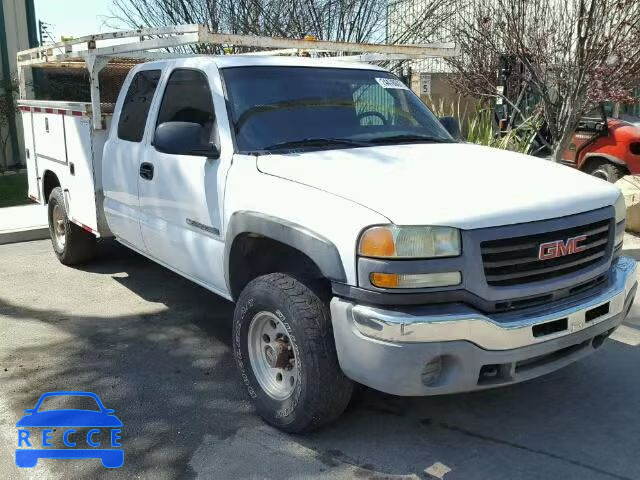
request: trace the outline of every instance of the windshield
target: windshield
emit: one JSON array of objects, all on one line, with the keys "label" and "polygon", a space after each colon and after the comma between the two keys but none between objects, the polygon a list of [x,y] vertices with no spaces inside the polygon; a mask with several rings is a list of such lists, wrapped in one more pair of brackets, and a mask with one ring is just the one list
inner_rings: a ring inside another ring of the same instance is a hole
[{"label": "windshield", "polygon": [[428,142],[454,142],[452,138],[429,109],[396,77],[385,71],[329,68],[287,67],[229,67],[222,71],[226,86],[237,147],[240,152],[252,152],[315,148],[346,148],[395,143]]}]

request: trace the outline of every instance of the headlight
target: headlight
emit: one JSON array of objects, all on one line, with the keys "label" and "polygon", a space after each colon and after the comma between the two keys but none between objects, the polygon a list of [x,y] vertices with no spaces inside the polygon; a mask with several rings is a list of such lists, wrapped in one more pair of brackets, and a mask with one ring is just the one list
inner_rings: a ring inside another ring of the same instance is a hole
[{"label": "headlight", "polygon": [[615,203],[615,218],[616,224],[626,219],[626,205],[624,197],[621,193],[617,199]]},{"label": "headlight", "polygon": [[460,232],[457,228],[434,226],[422,226],[418,227],[412,226],[403,227],[392,225],[372,227],[364,231],[360,238],[358,249],[359,255],[368,257],[383,258],[426,258],[459,256],[461,252]]}]

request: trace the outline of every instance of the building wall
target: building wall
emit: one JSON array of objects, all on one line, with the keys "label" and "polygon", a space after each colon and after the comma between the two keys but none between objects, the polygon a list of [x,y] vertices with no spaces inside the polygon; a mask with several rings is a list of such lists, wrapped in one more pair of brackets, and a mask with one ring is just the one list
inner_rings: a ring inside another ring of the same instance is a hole
[{"label": "building wall", "polygon": [[[1,13],[0,17],[4,17],[3,25],[0,25],[0,78],[6,80],[16,75],[16,53],[21,50],[27,49],[34,45],[35,27],[33,0],[0,0]],[[20,119],[17,115],[11,133],[10,145],[11,145],[8,161],[0,163],[12,165],[25,163],[22,131]],[[5,93],[1,90],[0,95]]]},{"label": "building wall", "polygon": [[[443,2],[440,7],[432,0],[390,0],[388,4],[388,22],[387,41],[404,43],[445,42],[453,42],[453,30],[455,23],[463,12],[464,8],[453,8],[454,0],[450,2]],[[443,58],[430,58],[426,59],[413,60],[404,64],[411,69],[411,88],[426,103],[431,106],[437,106],[443,102],[447,105],[463,103],[462,110],[473,108],[470,100],[460,99],[447,79],[452,69]],[[425,25],[427,38],[420,36],[425,34],[425,30],[419,29],[415,38],[409,32],[416,27],[416,22],[421,23],[426,16],[439,20],[426,21]],[[429,74],[431,78],[431,87],[429,93],[422,91],[421,75]]]}]

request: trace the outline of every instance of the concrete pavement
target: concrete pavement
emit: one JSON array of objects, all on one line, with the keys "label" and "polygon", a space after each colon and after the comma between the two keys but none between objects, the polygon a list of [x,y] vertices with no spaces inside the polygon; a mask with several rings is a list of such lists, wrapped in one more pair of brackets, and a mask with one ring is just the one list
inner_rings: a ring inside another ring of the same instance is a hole
[{"label": "concrete pavement", "polygon": [[[640,444],[640,348],[637,338],[640,328],[640,306],[637,301],[623,329],[590,357],[546,377],[506,388],[469,394],[424,398],[398,398],[368,390],[361,403],[331,426],[307,436],[285,435],[267,426],[255,416],[238,379],[230,348],[232,305],[222,299],[113,242],[99,242],[99,257],[91,264],[78,270],[59,265],[47,240],[0,246],[0,468],[3,478],[137,478],[162,479],[185,478],[297,478],[304,479],[337,478],[427,478],[423,470],[439,462],[452,470],[443,479],[503,479],[628,480],[640,478],[639,448]],[[35,469],[18,469],[14,464],[17,430],[14,424],[44,391],[85,390],[96,392],[124,423],[122,434],[125,462],[121,469],[107,470],[96,460],[41,460]],[[639,258],[640,249],[629,242],[627,252]]]},{"label": "concrete pavement", "polygon": [[10,243],[21,242],[49,238],[49,232],[47,218],[47,207],[43,205],[34,204],[20,206],[0,208],[0,245]]}]

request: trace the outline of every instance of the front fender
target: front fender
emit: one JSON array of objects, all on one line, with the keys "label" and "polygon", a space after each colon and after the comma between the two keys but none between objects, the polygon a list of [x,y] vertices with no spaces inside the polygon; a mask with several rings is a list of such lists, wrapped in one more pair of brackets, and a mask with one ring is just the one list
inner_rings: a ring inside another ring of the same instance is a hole
[{"label": "front fender", "polygon": [[305,254],[315,263],[326,278],[333,281],[346,282],[346,274],[338,250],[334,244],[325,237],[298,224],[276,217],[253,211],[238,211],[231,216],[226,233],[224,257],[225,273],[225,280],[228,290],[231,291],[229,266],[229,258],[233,242],[238,235],[245,233],[258,234],[289,246]]}]

